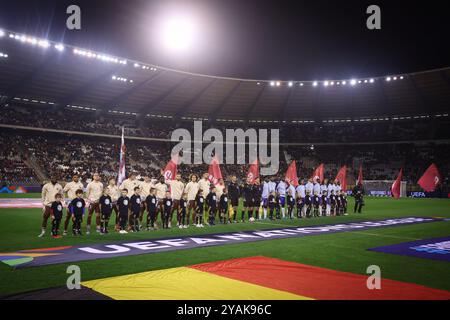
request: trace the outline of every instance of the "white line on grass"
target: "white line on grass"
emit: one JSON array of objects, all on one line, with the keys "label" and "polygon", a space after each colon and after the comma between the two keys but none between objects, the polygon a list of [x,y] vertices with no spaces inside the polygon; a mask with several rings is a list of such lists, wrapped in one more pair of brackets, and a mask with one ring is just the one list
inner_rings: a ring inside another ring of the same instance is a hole
[{"label": "white line on grass", "polygon": [[405,237],[399,236],[388,235],[372,233],[364,232],[348,231],[351,233],[359,234],[364,235],[368,235],[382,237],[390,238],[394,238],[408,240],[423,240],[420,238]]}]

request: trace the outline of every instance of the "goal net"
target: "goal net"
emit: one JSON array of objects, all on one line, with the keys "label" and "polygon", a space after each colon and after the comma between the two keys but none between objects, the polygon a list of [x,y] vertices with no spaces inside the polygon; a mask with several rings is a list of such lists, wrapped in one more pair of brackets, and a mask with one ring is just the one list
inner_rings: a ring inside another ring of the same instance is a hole
[{"label": "goal net", "polygon": [[[387,196],[391,196],[391,188],[394,181],[395,180],[365,180],[364,182],[363,180],[363,185],[365,192],[366,195],[371,196],[381,196],[379,197]],[[406,197],[406,181],[402,181],[401,183],[400,190],[400,196],[402,197]]]}]

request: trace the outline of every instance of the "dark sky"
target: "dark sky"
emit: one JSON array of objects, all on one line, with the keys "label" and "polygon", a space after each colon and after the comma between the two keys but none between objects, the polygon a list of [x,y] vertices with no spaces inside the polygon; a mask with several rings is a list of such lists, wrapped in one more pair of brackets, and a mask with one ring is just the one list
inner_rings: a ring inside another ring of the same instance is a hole
[{"label": "dark sky", "polygon": [[[444,0],[420,1],[366,1],[338,0],[334,1],[236,0],[199,0],[195,1],[147,0],[92,0],[88,1],[66,0],[45,1],[0,0],[0,27],[94,50],[165,66],[196,72],[226,76],[260,79],[303,80],[316,80],[385,75],[391,73],[401,73],[450,66],[449,36],[450,32],[449,19]],[[188,56],[166,55],[154,38],[156,22],[168,13],[178,11],[199,13],[202,38],[197,39],[198,49]],[[82,11],[82,31],[70,31],[65,28],[66,9],[69,4],[78,4]],[[366,9],[371,3],[381,6],[382,30],[371,31],[366,28]]]}]

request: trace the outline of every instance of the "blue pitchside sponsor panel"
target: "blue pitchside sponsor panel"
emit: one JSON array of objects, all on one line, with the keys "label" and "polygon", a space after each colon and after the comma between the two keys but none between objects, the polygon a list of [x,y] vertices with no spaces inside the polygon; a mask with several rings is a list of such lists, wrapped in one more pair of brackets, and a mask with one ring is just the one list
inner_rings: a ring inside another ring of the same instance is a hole
[{"label": "blue pitchside sponsor panel", "polygon": [[450,262],[450,236],[446,236],[448,237],[434,238],[402,243],[398,244],[368,249],[368,250],[380,252],[393,254],[410,256],[422,258],[438,260],[442,260]]},{"label": "blue pitchside sponsor panel", "polygon": [[[295,227],[260,230],[191,236],[153,239],[136,241],[125,240],[108,243],[67,247],[60,250],[32,249],[33,253],[45,252],[48,254],[41,256],[33,256],[31,261],[16,264],[14,268],[22,268],[63,263],[92,260],[117,257],[162,252],[203,247],[268,240],[310,236],[315,235],[362,230],[385,227],[408,225],[428,222],[443,221],[439,218],[425,217],[407,217],[403,218],[347,223],[302,227]],[[23,250],[18,252],[13,252],[6,254],[0,254],[0,260],[9,255],[25,255],[31,251]]]}]

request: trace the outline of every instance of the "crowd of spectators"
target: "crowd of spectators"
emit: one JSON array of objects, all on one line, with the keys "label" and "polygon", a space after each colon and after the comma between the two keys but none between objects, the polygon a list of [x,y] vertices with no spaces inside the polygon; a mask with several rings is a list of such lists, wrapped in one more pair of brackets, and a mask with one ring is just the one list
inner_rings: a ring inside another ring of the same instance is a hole
[{"label": "crowd of spectators", "polygon": [[[94,172],[99,172],[105,181],[110,177],[117,177],[120,148],[120,139],[87,136],[71,135],[60,133],[37,133],[26,130],[6,129],[0,136],[3,147],[0,154],[2,184],[16,184],[19,180],[24,184],[35,184],[38,180],[35,172],[26,165],[26,159],[33,159],[47,177],[57,175],[60,179],[67,180],[75,173],[81,175],[82,179],[89,179]],[[400,168],[404,168],[404,179],[409,184],[415,184],[422,173],[432,162],[436,163],[444,179],[444,186],[448,185],[450,144],[409,144],[337,145],[295,146],[289,145],[281,146],[279,161],[279,175],[283,175],[290,161],[296,159],[299,178],[309,178],[317,165],[323,162],[325,166],[325,176],[334,179],[340,167],[346,164],[348,169],[348,184],[354,183],[360,165],[363,166],[365,180],[394,180]],[[136,171],[143,175],[147,174],[153,177],[160,176],[161,170],[169,160],[173,143],[126,139],[126,169]],[[242,180],[246,175],[249,165],[222,164],[221,169],[224,177],[235,175]],[[208,164],[196,165],[180,164],[178,170],[186,180],[191,173],[201,174],[208,171]]]},{"label": "crowd of spectators", "polygon": [[[436,117],[405,120],[376,120],[378,121],[325,123],[319,120],[314,123],[293,124],[282,123],[278,124],[270,123],[228,123],[218,122],[214,124],[203,122],[203,130],[213,127],[219,129],[223,132],[229,128],[241,128],[245,130],[249,128],[275,128],[280,129],[280,141],[287,143],[337,143],[403,141],[450,139],[450,119],[446,117],[434,118]],[[169,119],[160,119],[122,114],[114,114],[89,111],[82,111],[66,108],[61,110],[55,107],[32,108],[20,106],[9,106],[0,109],[0,124],[5,124],[54,129],[115,135],[120,135],[122,125],[126,128],[125,136],[130,136],[165,139],[169,139],[174,128],[185,128],[192,131],[193,121],[183,121],[175,122]]]}]

